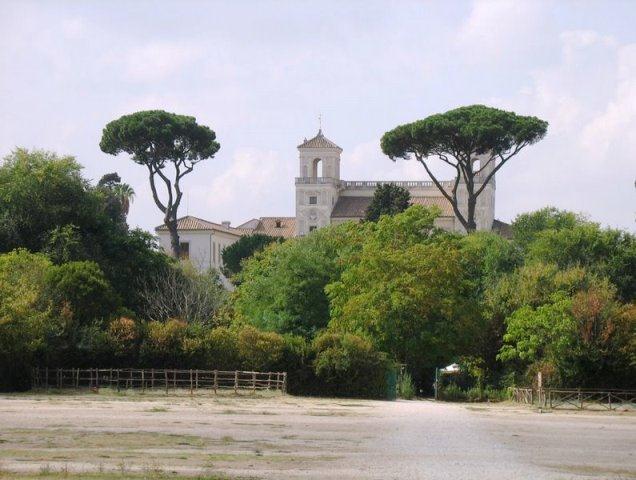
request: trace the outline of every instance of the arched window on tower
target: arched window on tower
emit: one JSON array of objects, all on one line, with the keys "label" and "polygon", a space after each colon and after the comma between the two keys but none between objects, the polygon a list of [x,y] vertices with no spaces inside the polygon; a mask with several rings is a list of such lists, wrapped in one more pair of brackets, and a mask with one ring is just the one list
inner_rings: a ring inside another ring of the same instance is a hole
[{"label": "arched window on tower", "polygon": [[313,162],[312,175],[315,178],[322,177],[323,173],[322,171],[323,169],[322,161],[320,158],[316,158]]}]

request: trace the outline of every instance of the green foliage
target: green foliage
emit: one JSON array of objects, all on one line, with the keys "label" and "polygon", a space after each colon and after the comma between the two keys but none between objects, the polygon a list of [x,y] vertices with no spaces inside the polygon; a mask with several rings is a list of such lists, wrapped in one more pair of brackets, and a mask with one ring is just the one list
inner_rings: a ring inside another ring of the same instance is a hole
[{"label": "green foliage", "polygon": [[248,326],[239,331],[237,344],[239,356],[242,360],[243,369],[257,371],[271,371],[281,358],[283,353],[285,342],[282,336],[273,332],[266,332],[260,331],[253,327]]},{"label": "green foliage", "polygon": [[414,398],[416,393],[416,389],[411,376],[408,372],[405,372],[399,379],[397,386],[398,396],[403,399],[410,400]]},{"label": "green foliage", "polygon": [[46,278],[50,295],[59,307],[67,306],[79,324],[86,324],[95,319],[103,319],[113,313],[119,302],[108,281],[99,267],[95,262],[82,261],[65,263],[59,266],[54,266],[49,269]]},{"label": "green foliage", "polygon": [[41,251],[46,243],[50,231],[56,227],[71,225],[95,224],[96,202],[90,195],[87,182],[81,176],[81,167],[72,156],[61,157],[49,152],[18,149],[5,158],[0,170],[0,251],[7,252],[17,248],[25,248],[31,251]]},{"label": "green foliage", "polygon": [[165,322],[151,321],[146,326],[145,337],[141,347],[140,356],[141,364],[147,367],[152,366],[160,368],[174,368],[182,365],[184,357],[182,347],[184,338],[186,337],[187,325],[185,322],[175,319],[171,319]]},{"label": "green foliage", "polygon": [[491,152],[502,156],[521,147],[541,140],[547,132],[548,123],[535,117],[520,116],[513,113],[481,105],[472,105],[451,110],[445,113],[432,115],[423,120],[400,126],[383,135],[381,142],[383,152],[392,158],[408,158],[409,154],[416,153],[424,157],[440,153],[452,155],[466,152],[480,154]]},{"label": "green foliage", "polygon": [[141,338],[141,333],[139,325],[132,319],[125,317],[122,317],[111,320],[106,331],[113,356],[114,366],[123,367],[127,367],[134,364],[138,355],[139,345]]},{"label": "green foliage", "polygon": [[227,327],[219,327],[210,331],[206,339],[209,345],[209,364],[218,369],[224,369],[229,370],[236,369],[236,366],[240,364],[240,358],[238,352],[238,338],[236,332]]},{"label": "green foliage", "polygon": [[366,220],[371,221],[377,221],[381,215],[393,215],[400,213],[408,208],[410,204],[410,192],[406,189],[391,183],[377,185],[373,198],[366,212]]},{"label": "green foliage", "polygon": [[108,154],[115,155],[124,152],[130,154],[135,162],[144,165],[153,165],[157,168],[163,168],[165,162],[180,160],[188,160],[195,163],[211,157],[219,150],[220,146],[216,140],[216,135],[211,129],[205,126],[198,125],[194,117],[174,114],[159,110],[137,112],[129,115],[125,115],[107,124],[103,131],[100,146],[101,150]]},{"label": "green foliage", "polygon": [[235,304],[237,315],[258,328],[283,333],[292,333],[310,338],[319,330],[327,325],[329,317],[329,303],[324,289],[327,284],[337,277],[339,272],[338,245],[340,234],[347,231],[348,226],[342,226],[331,231],[318,231],[307,237],[290,239],[280,244],[272,244],[264,251],[255,255],[244,264],[239,280],[240,284],[236,291]]},{"label": "green foliage", "polygon": [[15,388],[28,388],[28,372],[38,353],[43,354],[46,348],[46,338],[49,333],[54,333],[60,326],[53,315],[46,299],[46,276],[51,266],[50,261],[43,254],[33,254],[23,250],[17,250],[10,253],[0,255],[0,390]]},{"label": "green foliage", "polygon": [[549,230],[560,231],[566,229],[571,229],[586,222],[585,218],[575,213],[558,209],[554,207],[546,207],[534,212],[520,214],[515,219],[511,226],[515,243],[525,249],[529,245],[535,240],[537,234],[544,231]]},{"label": "green foliage", "polygon": [[136,310],[139,300],[135,284],[155,275],[169,263],[169,257],[159,252],[152,236],[139,230],[129,231],[125,223],[120,204],[112,196],[107,186],[119,178],[112,177],[99,187],[93,188],[81,175],[81,167],[73,157],[60,157],[52,153],[35,150],[18,149],[5,159],[0,169],[0,253],[20,248],[47,253],[55,264],[87,260],[97,262],[111,285],[127,308]]},{"label": "green foliage", "polygon": [[468,285],[462,264],[460,244],[457,237],[436,231],[433,226],[435,214],[417,205],[393,217],[383,216],[367,234],[364,244],[355,264],[348,265],[339,280],[327,286],[331,307],[331,328],[364,335],[380,350],[386,352],[397,361],[413,366],[412,372],[419,383],[424,376],[430,376],[436,365],[451,359],[453,355],[468,352],[479,325],[479,319],[474,314],[476,308],[467,290]]},{"label": "green foliage", "polygon": [[381,398],[386,396],[386,375],[389,365],[384,354],[374,349],[371,342],[353,334],[326,332],[314,339],[314,347],[316,354],[314,365],[316,376],[324,385],[322,393],[337,396],[351,396],[376,397]]},{"label": "green foliage", "polygon": [[537,234],[534,242],[528,246],[528,257],[530,261],[536,260],[553,263],[562,269],[577,265],[583,266],[589,270],[602,276],[606,276],[619,288],[619,293],[624,300],[629,301],[636,299],[636,277],[634,273],[636,269],[636,237],[626,232],[609,229],[602,229],[596,224],[588,223],[567,229],[557,230],[546,230]]},{"label": "green foliage", "polygon": [[247,235],[242,236],[239,240],[225,248],[222,253],[225,274],[232,277],[241,271],[243,261],[251,257],[256,253],[261,251],[269,244],[275,242],[280,242],[282,239],[263,234],[258,233]]},{"label": "green foliage", "polygon": [[547,301],[535,307],[526,304],[516,310],[506,319],[507,329],[499,358],[503,361],[520,360],[533,372],[541,370],[546,377],[546,381],[557,385],[588,386],[598,387],[605,386],[632,385],[635,371],[636,346],[633,342],[636,325],[636,317],[633,306],[620,304],[616,299],[615,288],[606,281],[592,279],[589,285],[573,293],[561,290],[552,294]]},{"label": "green foliage", "polygon": [[[421,163],[444,197],[450,201],[454,208],[456,216],[468,233],[476,231],[475,210],[477,199],[494,174],[509,160],[527,146],[537,142],[546,135],[548,123],[535,117],[519,116],[514,113],[480,105],[473,105],[454,109],[442,114],[432,115],[422,120],[399,126],[383,135],[381,145],[383,152],[394,160],[398,158],[408,159],[413,155],[417,161]],[[468,208],[464,211],[458,199],[456,187],[449,192],[439,183],[428,163],[429,157],[436,157],[456,170],[455,186],[463,179],[467,198],[463,202]],[[481,163],[478,168],[474,161],[477,156],[481,156]]]}]

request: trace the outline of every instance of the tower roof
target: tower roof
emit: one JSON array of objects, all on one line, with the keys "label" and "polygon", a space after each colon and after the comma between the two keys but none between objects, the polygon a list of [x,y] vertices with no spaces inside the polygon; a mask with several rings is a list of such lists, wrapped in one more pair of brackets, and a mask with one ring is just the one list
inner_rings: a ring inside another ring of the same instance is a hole
[{"label": "tower roof", "polygon": [[306,139],[302,144],[298,145],[298,148],[334,148],[342,150],[338,145],[324,136],[321,129],[319,129],[318,134],[314,137],[308,140]]}]

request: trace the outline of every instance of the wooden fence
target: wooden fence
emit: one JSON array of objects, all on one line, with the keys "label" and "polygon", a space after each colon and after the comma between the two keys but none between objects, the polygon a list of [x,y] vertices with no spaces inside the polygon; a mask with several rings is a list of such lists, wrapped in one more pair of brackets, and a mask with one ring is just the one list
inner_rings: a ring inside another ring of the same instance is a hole
[{"label": "wooden fence", "polygon": [[540,408],[551,409],[590,409],[597,408],[610,410],[623,409],[636,409],[636,390],[605,390],[560,388],[545,388],[539,389],[515,387],[512,390],[512,398],[514,402],[531,405],[535,405]]},{"label": "wooden fence", "polygon": [[264,372],[242,371],[161,369],[78,369],[74,368],[66,369],[37,368],[33,370],[32,384],[34,389],[45,389],[54,388],[59,389],[72,388],[76,389],[87,388],[94,390],[104,387],[114,389],[118,391],[132,389],[143,390],[162,390],[166,392],[180,390],[188,390],[191,394],[200,390],[214,391],[223,390],[245,391],[270,390],[286,393],[287,383],[287,372]]}]

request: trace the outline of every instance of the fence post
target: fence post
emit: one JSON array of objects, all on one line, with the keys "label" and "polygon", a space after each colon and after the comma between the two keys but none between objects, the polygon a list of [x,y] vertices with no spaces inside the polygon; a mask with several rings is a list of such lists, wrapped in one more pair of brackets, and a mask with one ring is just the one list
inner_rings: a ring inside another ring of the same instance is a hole
[{"label": "fence post", "polygon": [[168,393],[168,389],[169,385],[168,380],[168,370],[166,369],[164,369],[165,388],[166,396]]},{"label": "fence post", "polygon": [[120,369],[117,369],[117,392],[120,392]]},{"label": "fence post", "polygon": [[270,390],[271,384],[271,372],[268,372],[267,389]]},{"label": "fence post", "polygon": [[213,386],[215,395],[217,394],[218,382],[218,371],[216,370],[214,370],[214,382]]},{"label": "fence post", "polygon": [[193,393],[193,373],[191,368],[190,370],[190,395],[194,394]]},{"label": "fence post", "polygon": [[239,392],[238,391],[238,377],[239,373],[236,369],[235,371],[235,375],[234,388],[235,393]]},{"label": "fence post", "polygon": [[583,409],[583,401],[581,391],[579,387],[578,390],[578,394],[580,409]]},{"label": "fence post", "polygon": [[195,371],[195,390],[199,391],[198,390],[199,386],[199,371],[197,368]]},{"label": "fence post", "polygon": [[177,377],[176,369],[173,369],[173,388],[176,392],[177,386],[176,376]]},{"label": "fence post", "polygon": [[142,389],[142,393],[146,392],[145,391],[145,371],[143,368],[141,371],[141,377]]},{"label": "fence post", "polygon": [[151,389],[154,390],[154,368],[152,368],[151,371]]},{"label": "fence post", "polygon": [[256,391],[256,372],[252,372],[252,381],[253,393],[257,392]]},{"label": "fence post", "polygon": [[612,410],[611,397],[612,393],[610,392],[608,392],[608,407],[610,411]]},{"label": "fence post", "polygon": [[286,394],[287,384],[287,372],[283,372],[283,378],[282,393],[285,394]]}]

